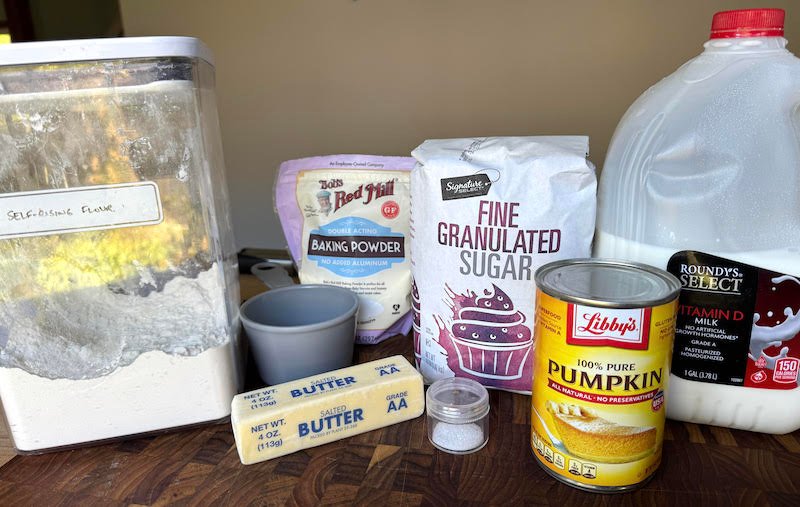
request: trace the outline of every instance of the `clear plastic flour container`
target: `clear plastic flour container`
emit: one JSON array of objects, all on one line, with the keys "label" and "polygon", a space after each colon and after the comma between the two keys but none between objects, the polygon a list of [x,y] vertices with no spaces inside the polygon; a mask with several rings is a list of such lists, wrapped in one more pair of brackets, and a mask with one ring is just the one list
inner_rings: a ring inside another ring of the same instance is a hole
[{"label": "clear plastic flour container", "polygon": [[39,452],[223,419],[230,414],[230,400],[240,390],[238,285],[214,92],[214,68],[208,49],[195,38],[161,37],[12,44],[0,48],[0,337],[0,394],[11,436],[19,452]]},{"label": "clear plastic flour container", "polygon": [[800,61],[786,49],[787,41],[782,37],[784,14],[779,8],[717,12],[704,51],[644,93],[627,111],[614,134],[600,181],[598,224],[594,255],[641,261],[669,270],[683,282],[667,404],[667,415],[674,419],[773,433],[785,433],[800,428],[800,390],[797,385],[800,353]]}]

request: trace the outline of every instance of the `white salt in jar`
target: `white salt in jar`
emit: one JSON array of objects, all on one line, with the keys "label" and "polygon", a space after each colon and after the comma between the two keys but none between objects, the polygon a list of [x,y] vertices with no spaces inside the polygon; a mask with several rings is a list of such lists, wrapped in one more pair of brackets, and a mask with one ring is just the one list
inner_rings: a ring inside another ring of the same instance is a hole
[{"label": "white salt in jar", "polygon": [[439,449],[452,454],[467,454],[477,451],[487,444],[489,432],[489,401],[487,389],[478,382],[465,378],[452,377],[439,380],[429,387],[426,396],[428,438],[433,445]]}]

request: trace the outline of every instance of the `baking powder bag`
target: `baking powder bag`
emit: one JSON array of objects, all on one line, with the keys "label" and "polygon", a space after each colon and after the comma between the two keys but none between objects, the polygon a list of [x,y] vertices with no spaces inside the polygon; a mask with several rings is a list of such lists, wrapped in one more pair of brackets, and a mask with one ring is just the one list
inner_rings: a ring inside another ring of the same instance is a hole
[{"label": "baking powder bag", "polygon": [[428,140],[411,153],[418,160],[411,177],[412,215],[411,219],[412,305],[414,312],[414,339],[417,364],[427,383],[450,376],[473,378],[487,387],[529,393],[531,389],[535,295],[534,273],[539,266],[560,259],[590,256],[596,214],[596,177],[593,165],[587,161],[588,137],[579,136],[551,136]]},{"label": "baking powder bag", "polygon": [[347,288],[358,294],[360,302],[356,338],[356,343],[373,344],[395,335],[408,333],[411,326],[410,304],[409,217],[410,211],[409,180],[414,161],[412,157],[390,157],[359,155],[336,155],[291,160],[281,164],[275,187],[276,208],[292,257],[297,265],[301,283],[334,285]]}]

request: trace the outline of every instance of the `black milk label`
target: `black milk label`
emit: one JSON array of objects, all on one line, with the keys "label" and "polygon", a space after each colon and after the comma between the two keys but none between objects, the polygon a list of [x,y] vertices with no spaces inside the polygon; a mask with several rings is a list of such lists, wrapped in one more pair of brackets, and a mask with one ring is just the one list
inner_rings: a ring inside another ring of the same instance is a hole
[{"label": "black milk label", "polygon": [[684,379],[713,383],[771,389],[796,389],[800,362],[800,281],[797,277],[756,267],[697,251],[683,251],[672,255],[667,269],[680,280],[682,287],[679,302],[672,367],[672,373]]},{"label": "black milk label", "polygon": [[483,173],[477,173],[471,175],[440,179],[441,186],[442,198],[444,201],[450,200],[468,198],[487,195],[491,187],[492,183],[488,175]]},{"label": "black milk label", "polygon": [[12,193],[0,195],[0,239],[48,235],[158,224],[163,221],[163,211],[158,186],[153,182],[134,183]]}]

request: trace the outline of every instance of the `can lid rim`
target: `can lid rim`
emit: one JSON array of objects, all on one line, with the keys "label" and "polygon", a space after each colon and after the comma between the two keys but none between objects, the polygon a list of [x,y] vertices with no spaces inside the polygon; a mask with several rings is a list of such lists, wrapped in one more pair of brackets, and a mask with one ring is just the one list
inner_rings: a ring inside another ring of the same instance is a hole
[{"label": "can lid rim", "polygon": [[[556,261],[541,266],[536,272],[534,276],[537,288],[547,295],[567,302],[604,308],[621,309],[627,309],[662,305],[676,300],[681,290],[681,284],[675,276],[661,269],[643,263],[603,258],[581,258]],[[646,298],[636,302],[618,301],[608,298],[587,297],[571,293],[554,285],[547,277],[557,271],[576,266],[585,266],[593,265],[600,269],[612,267],[616,269],[622,268],[648,275],[665,283],[668,288],[650,298]]]}]

